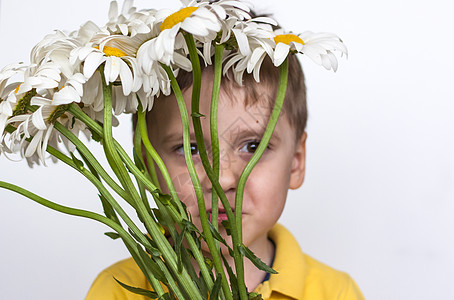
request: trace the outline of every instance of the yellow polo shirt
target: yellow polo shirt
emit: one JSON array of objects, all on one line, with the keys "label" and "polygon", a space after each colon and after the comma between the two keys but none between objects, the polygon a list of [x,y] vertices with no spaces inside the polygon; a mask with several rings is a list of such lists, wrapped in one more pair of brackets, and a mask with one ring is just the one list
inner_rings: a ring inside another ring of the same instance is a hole
[{"label": "yellow polo shirt", "polygon": [[[276,249],[273,267],[279,274],[269,276],[269,280],[259,285],[255,291],[261,294],[265,300],[329,300],[333,299],[340,300],[360,300],[364,298],[353,279],[347,274],[331,268],[315,260],[302,252],[297,242],[290,232],[281,225],[277,223],[269,233],[269,237],[275,242]],[[120,286],[112,277],[116,277],[119,281],[133,286],[151,290],[150,285],[132,258],[129,258],[116,263],[100,273],[93,283],[87,295],[86,300],[145,300],[149,298],[131,293]]]}]

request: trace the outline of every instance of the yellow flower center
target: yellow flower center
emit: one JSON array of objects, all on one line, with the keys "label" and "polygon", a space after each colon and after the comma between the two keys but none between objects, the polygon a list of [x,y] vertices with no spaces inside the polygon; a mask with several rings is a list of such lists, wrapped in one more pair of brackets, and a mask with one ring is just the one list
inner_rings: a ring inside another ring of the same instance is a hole
[{"label": "yellow flower center", "polygon": [[17,94],[21,85],[23,84],[21,82],[16,88],[14,92]]},{"label": "yellow flower center", "polygon": [[120,57],[127,56],[127,54],[121,50],[117,48],[108,46],[104,46],[103,51],[107,56],[113,56]]},{"label": "yellow flower center", "polygon": [[194,11],[198,9],[198,7],[186,7],[172,14],[165,19],[161,25],[160,28],[161,31],[172,28],[172,27],[181,22],[182,22],[191,15]]},{"label": "yellow flower center", "polygon": [[276,44],[280,42],[289,45],[290,43],[291,42],[295,42],[299,43],[303,45],[305,44],[301,38],[296,35],[292,34],[281,34],[283,35],[278,35],[274,37],[274,40]]}]

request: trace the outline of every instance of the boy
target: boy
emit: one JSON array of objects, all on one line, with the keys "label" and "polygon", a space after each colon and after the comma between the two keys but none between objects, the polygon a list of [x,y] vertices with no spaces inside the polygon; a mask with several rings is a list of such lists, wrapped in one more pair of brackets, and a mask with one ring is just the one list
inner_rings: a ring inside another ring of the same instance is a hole
[{"label": "boy", "polygon": [[[305,173],[305,147],[306,137],[305,128],[307,117],[304,77],[300,64],[294,55],[289,55],[289,80],[283,110],[267,149],[247,180],[244,193],[243,214],[243,243],[265,262],[279,273],[272,276],[258,269],[245,258],[245,278],[247,287],[261,294],[264,299],[364,299],[355,283],[347,274],[334,270],[302,253],[295,239],[285,228],[277,223],[285,204],[288,189],[297,189],[302,185]],[[218,124],[220,155],[220,184],[233,208],[236,188],[241,172],[259,144],[270,114],[277,91],[279,71],[269,60],[264,60],[260,75],[260,83],[256,83],[251,75],[246,75],[241,86],[226,77],[222,78],[218,115]],[[195,193],[190,180],[183,153],[181,121],[175,95],[157,98],[147,118],[151,142],[165,163],[172,178],[176,179],[176,188],[180,198],[186,205],[195,225],[201,228]],[[93,284],[86,299],[147,299],[122,288],[112,277],[132,286],[152,289],[132,259],[126,259],[108,268],[99,275]],[[207,209],[210,214],[212,186],[201,165],[191,125],[191,150],[200,180]],[[212,67],[203,68],[200,107],[200,113],[209,117],[213,72]],[[177,79],[183,92],[188,111],[190,111],[192,74],[181,72]],[[209,150],[210,143],[209,118],[201,118],[205,142]],[[221,224],[219,231],[225,239],[229,238]],[[225,214],[220,204],[219,219],[226,219]],[[158,174],[160,185],[166,187],[162,177]],[[228,256],[229,263],[233,266],[233,259]]]}]

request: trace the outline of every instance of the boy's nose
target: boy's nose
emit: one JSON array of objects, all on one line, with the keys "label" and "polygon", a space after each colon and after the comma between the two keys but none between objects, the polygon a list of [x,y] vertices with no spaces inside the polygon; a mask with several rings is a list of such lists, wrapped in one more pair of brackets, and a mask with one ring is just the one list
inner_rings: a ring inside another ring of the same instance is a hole
[{"label": "boy's nose", "polygon": [[[220,160],[219,177],[219,183],[226,194],[228,193],[235,192],[239,178],[241,174],[242,169],[241,171],[240,167],[228,160],[221,156]],[[203,188],[209,192],[213,191],[212,190],[212,186],[211,182],[206,174],[202,181]]]},{"label": "boy's nose", "polygon": [[222,188],[225,193],[236,190],[238,179],[239,181],[239,176],[233,166],[230,165],[223,168],[222,163],[220,167],[219,182]]}]

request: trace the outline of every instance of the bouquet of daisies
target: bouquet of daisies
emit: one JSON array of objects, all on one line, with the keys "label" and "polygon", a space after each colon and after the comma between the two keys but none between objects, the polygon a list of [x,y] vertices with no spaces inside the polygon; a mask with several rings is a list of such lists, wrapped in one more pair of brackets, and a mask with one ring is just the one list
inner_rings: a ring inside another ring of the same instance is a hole
[{"label": "bouquet of daisies", "polygon": [[[53,210],[98,221],[112,228],[108,236],[122,240],[154,290],[148,291],[119,282],[126,289],[152,298],[175,299],[247,299],[261,296],[248,293],[244,281],[243,261],[245,256],[259,268],[268,272],[275,272],[254,255],[242,242],[242,192],[236,194],[235,207],[231,207],[219,182],[219,152],[216,122],[221,77],[230,73],[241,86],[244,72],[250,73],[258,82],[261,63],[267,56],[280,70],[280,82],[275,104],[262,140],[239,180],[237,189],[241,192],[252,169],[265,150],[277,121],[285,94],[288,69],[287,56],[302,53],[327,69],[337,70],[337,61],[334,50],[346,55],[346,47],[335,34],[305,32],[298,35],[284,32],[271,17],[252,17],[250,6],[238,0],[196,1],[182,0],[182,8],[176,12],[151,9],[137,10],[131,1],[126,0],[120,14],[116,0],[110,4],[108,23],[102,28],[90,21],[68,34],[58,30],[48,35],[31,50],[30,64],[19,63],[8,65],[0,71],[0,155],[6,157],[19,153],[30,165],[47,163],[49,159],[66,164],[85,177],[97,188],[105,215],[59,205],[12,184],[0,182],[0,187],[19,193]],[[178,101],[183,129],[184,155],[200,212],[207,211],[191,155],[189,117],[176,77],[180,70],[193,73],[192,109],[190,113],[202,164],[213,187],[212,212],[213,220],[209,220],[206,213],[200,213],[202,229],[193,224],[184,204],[180,199],[163,162],[149,141],[145,114],[152,109],[156,98],[173,93]],[[208,150],[204,144],[200,121],[199,105],[201,78],[201,64],[214,65],[211,123],[212,148]],[[112,135],[112,127],[119,125],[115,115],[137,114],[133,153],[127,153]],[[109,166],[103,166],[79,138],[82,134],[102,145]],[[227,243],[218,231],[217,208],[220,200],[228,218],[223,223],[233,242]],[[235,273],[226,263],[221,248],[226,246],[235,263]],[[125,206],[133,207],[142,224],[135,224],[125,211]],[[165,194],[158,183],[155,166],[159,168],[169,192]],[[201,243],[207,244],[210,254],[207,258],[201,250]],[[198,265],[199,275],[194,270],[194,264]],[[142,225],[146,232],[139,230]]]}]

